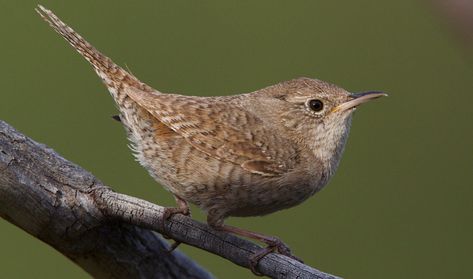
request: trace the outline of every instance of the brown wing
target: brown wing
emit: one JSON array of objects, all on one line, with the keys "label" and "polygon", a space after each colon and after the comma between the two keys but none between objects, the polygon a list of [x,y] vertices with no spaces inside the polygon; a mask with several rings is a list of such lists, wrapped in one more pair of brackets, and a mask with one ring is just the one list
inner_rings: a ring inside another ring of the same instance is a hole
[{"label": "brown wing", "polygon": [[[287,166],[276,147],[284,147],[284,143],[272,132],[266,130],[260,119],[248,112],[236,106],[235,102],[228,102],[232,98],[203,98],[178,95],[146,92],[134,88],[127,89],[126,94],[155,117],[174,131],[184,137],[194,147],[217,159],[229,161],[240,165],[245,169],[251,172],[267,176],[274,176],[285,172],[292,166]],[[273,149],[266,143],[271,142]],[[244,127],[252,127],[251,130]]]}]

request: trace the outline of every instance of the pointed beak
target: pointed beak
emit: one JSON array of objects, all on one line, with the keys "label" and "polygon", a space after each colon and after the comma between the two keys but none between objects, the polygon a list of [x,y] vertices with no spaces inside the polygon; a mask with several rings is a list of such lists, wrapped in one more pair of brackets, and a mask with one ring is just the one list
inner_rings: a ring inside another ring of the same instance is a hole
[{"label": "pointed beak", "polygon": [[350,100],[339,105],[332,110],[332,112],[343,111],[345,111],[356,107],[359,105],[374,99],[384,96],[388,96],[386,93],[377,91],[372,91],[368,92],[360,93],[355,93],[350,95],[351,100]]}]

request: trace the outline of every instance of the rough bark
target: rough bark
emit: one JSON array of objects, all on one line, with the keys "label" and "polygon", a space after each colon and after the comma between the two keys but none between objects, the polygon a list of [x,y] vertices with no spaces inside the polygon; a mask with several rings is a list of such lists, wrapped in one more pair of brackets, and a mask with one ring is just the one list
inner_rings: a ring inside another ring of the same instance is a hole
[{"label": "rough bark", "polygon": [[[180,252],[167,253],[166,249],[169,245],[154,232],[163,233],[158,223],[163,218],[163,207],[132,197],[112,191],[87,171],[61,157],[52,150],[24,136],[4,122],[0,121],[0,216],[41,240],[47,243],[73,261],[94,277],[99,278],[211,278],[210,274]],[[261,248],[253,243],[223,232],[216,231],[206,225],[181,215],[175,215],[166,222],[165,233],[178,241],[203,249],[227,259],[243,267],[248,267],[249,257]],[[262,274],[275,278],[339,278],[322,272],[284,256],[272,253],[262,259],[257,268]]]}]

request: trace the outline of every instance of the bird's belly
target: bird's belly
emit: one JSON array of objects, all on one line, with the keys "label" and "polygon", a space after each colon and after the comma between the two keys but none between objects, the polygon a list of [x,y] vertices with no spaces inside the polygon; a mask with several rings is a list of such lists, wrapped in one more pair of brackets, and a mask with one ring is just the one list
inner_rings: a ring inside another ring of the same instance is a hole
[{"label": "bird's belly", "polygon": [[219,167],[220,170],[225,169],[232,170],[222,176],[217,175],[210,179],[194,182],[189,186],[185,187],[184,198],[207,211],[211,210],[218,211],[223,217],[232,216],[259,216],[268,214],[298,205],[311,196],[319,189],[318,185],[313,184],[301,180],[288,184],[286,180],[279,177],[265,177],[258,174],[252,174],[244,170],[239,166],[229,163],[224,163],[224,165]]},{"label": "bird's belly", "polygon": [[[230,216],[255,216],[267,214],[299,204],[315,193],[320,187],[319,178],[313,177],[306,173],[291,173],[276,177],[264,176],[246,171],[239,165],[217,159],[198,150],[189,144],[185,139],[150,120],[141,123],[145,128],[138,130],[134,129],[129,132],[134,143],[137,159],[160,184],[175,195],[198,206],[206,211],[213,210],[223,217]],[[138,111],[137,116],[144,118],[149,117],[146,112]],[[139,121],[134,117],[127,117],[129,121]]]},{"label": "bird's belly", "polygon": [[228,212],[228,216],[237,216],[241,217],[248,216],[259,216],[269,214],[280,210],[289,208],[298,205],[304,201],[313,194],[308,185],[301,185],[306,187],[305,189],[301,189],[297,192],[281,191],[281,190],[276,193],[268,192],[259,197],[256,197],[245,200],[241,200],[240,202],[236,203],[234,208]]},{"label": "bird's belly", "polygon": [[206,211],[213,209],[218,211],[225,216],[255,216],[267,214],[297,205],[315,193],[316,186],[305,181],[291,180],[290,183],[279,177],[267,177],[257,174],[253,174],[233,163],[219,160],[209,156],[187,144],[185,140],[176,140],[173,144],[177,144],[180,148],[166,148],[167,144],[160,144],[159,150],[153,154],[160,154],[159,158],[153,157],[148,157],[149,162],[145,163],[152,176],[171,192],[183,199],[196,205]]}]

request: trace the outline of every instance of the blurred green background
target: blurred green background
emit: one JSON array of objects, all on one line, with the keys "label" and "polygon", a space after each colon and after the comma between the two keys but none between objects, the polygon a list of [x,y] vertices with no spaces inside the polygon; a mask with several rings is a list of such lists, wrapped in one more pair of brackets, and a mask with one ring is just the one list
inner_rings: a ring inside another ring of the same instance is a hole
[{"label": "blurred green background", "polygon": [[[277,82],[301,76],[313,77],[333,82],[351,91],[380,90],[388,92],[390,96],[364,106],[357,111],[348,145],[337,174],[323,191],[298,207],[264,217],[228,219],[229,224],[281,237],[308,265],[348,278],[473,278],[473,128],[473,83],[472,50],[457,40],[446,20],[426,1],[401,0],[395,1],[269,1],[116,1],[59,1],[40,0],[41,4],[51,9],[103,52],[122,65],[127,65],[136,76],[161,91],[200,95],[218,95],[252,91]],[[173,205],[173,198],[151,179],[133,159],[121,126],[109,117],[117,112],[111,98],[89,65],[40,19],[33,9],[38,1],[0,1],[0,78],[1,86],[0,117],[30,137],[53,148],[65,157],[87,169],[116,190],[163,205]],[[0,219],[0,278],[88,278],[87,274],[54,250],[5,221]],[[182,250],[219,278],[244,278],[252,276],[250,272],[212,254],[182,244]],[[194,216],[203,221],[203,215],[194,207]]]}]

